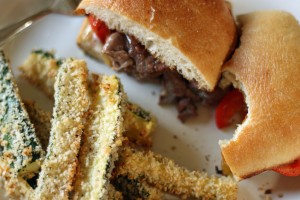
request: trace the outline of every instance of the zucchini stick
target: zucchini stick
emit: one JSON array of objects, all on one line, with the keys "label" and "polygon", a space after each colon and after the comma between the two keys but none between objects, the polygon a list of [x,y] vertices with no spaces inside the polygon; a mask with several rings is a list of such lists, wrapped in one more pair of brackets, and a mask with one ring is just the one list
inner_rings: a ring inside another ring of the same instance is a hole
[{"label": "zucchini stick", "polygon": [[156,118],[147,111],[142,108],[136,104],[130,103],[132,102],[127,101],[125,106],[124,121],[124,128],[125,130],[124,135],[132,142],[138,145],[139,146],[144,147],[147,149],[151,147],[152,145],[152,134],[156,128],[157,123],[156,122]]},{"label": "zucchini stick", "polygon": [[38,199],[69,199],[69,195],[72,190],[72,184],[75,177],[76,169],[78,162],[77,156],[79,151],[82,133],[88,108],[89,108],[89,101],[87,85],[87,72],[86,63],[81,60],[75,60],[69,59],[64,61],[58,72],[55,84],[55,92],[54,96],[55,102],[53,113],[52,125],[50,135],[50,139],[45,160],[42,166],[35,193]]},{"label": "zucchini stick", "polygon": [[123,200],[123,197],[121,192],[117,191],[116,191],[115,187],[111,184],[109,184],[108,187],[108,194],[107,199],[116,200]]},{"label": "zucchini stick", "polygon": [[0,131],[0,172],[1,176],[4,181],[4,187],[9,198],[20,199],[33,199],[34,195],[33,188],[28,184],[27,180],[33,177],[37,174],[44,156],[44,152],[38,140],[33,126],[29,119],[29,117],[19,95],[17,86],[14,79],[12,72],[6,59],[3,52],[0,52]]},{"label": "zucchini stick", "polygon": [[[151,200],[158,200],[163,199],[161,191],[151,186],[145,181],[141,178],[131,179],[126,175],[120,175],[112,178],[111,181],[112,185],[117,189],[115,190],[122,192],[122,197],[125,199],[132,199]],[[116,166],[116,170],[118,170],[118,166]]]},{"label": "zucchini stick", "polygon": [[40,167],[41,162],[44,156],[44,152],[36,136],[34,128],[29,119],[29,117],[19,95],[17,86],[7,61],[4,56],[3,52],[0,52],[0,127],[0,163],[8,165],[11,172],[15,174],[15,176],[26,176],[29,174],[36,173]]},{"label": "zucchini stick", "polygon": [[31,83],[35,85],[41,89],[51,98],[53,98],[54,92],[54,88],[55,78],[58,72],[58,70],[62,62],[61,60],[57,60],[54,56],[54,52],[50,51],[36,50],[34,50],[25,61],[22,66],[19,67],[20,70],[23,77],[29,81]]},{"label": "zucchini stick", "polygon": [[123,121],[124,103],[126,96],[123,91],[123,87],[117,77],[100,75],[99,77],[94,76],[95,82],[91,85],[93,93],[91,98],[92,102],[90,109],[90,113],[84,132],[79,157],[79,167],[77,171],[74,187],[73,198],[76,199],[108,199],[109,181],[114,166],[114,162],[118,159],[118,148],[122,145],[123,137]]},{"label": "zucchini stick", "polygon": [[33,124],[36,131],[36,134],[41,143],[42,147],[46,152],[47,148],[49,141],[51,126],[51,116],[50,112],[47,112],[38,107],[33,101],[24,101],[24,104],[27,111],[30,119]]},{"label": "zucchini stick", "polygon": [[30,200],[35,199],[34,193],[34,189],[30,186],[26,180],[20,177],[17,177],[13,176],[8,172],[5,173],[3,169],[3,167],[0,171],[2,175],[1,175],[4,179],[4,185],[5,193],[9,200],[10,199],[15,199]]},{"label": "zucchini stick", "polygon": [[127,175],[129,178],[134,179],[142,177],[150,184],[155,185],[153,186],[166,192],[178,195],[184,198],[191,197],[207,199],[215,199],[224,200],[231,199],[233,200],[237,198],[237,182],[231,177],[224,177],[208,176],[205,172],[193,171],[189,171],[186,169],[178,166],[171,160],[156,154],[150,151],[146,152],[135,150],[129,147],[124,147],[120,153],[120,157],[116,174],[121,175]]}]

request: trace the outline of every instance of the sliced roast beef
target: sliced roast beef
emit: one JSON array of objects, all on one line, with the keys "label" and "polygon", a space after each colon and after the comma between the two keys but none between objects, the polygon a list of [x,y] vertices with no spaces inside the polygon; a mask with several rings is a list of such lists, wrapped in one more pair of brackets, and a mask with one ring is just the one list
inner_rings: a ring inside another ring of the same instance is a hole
[{"label": "sliced roast beef", "polygon": [[[180,76],[176,71],[170,71],[168,72],[163,74],[162,81],[163,88],[165,91],[161,96],[161,103],[171,103],[176,102],[181,99],[184,98],[188,98],[192,100],[194,102],[200,101],[202,99],[196,94],[198,93],[193,92],[189,86],[188,81],[187,81]],[[172,96],[176,99],[172,100],[168,97],[163,98],[165,95],[170,96],[174,95]]]},{"label": "sliced roast beef", "polygon": [[197,107],[195,103],[189,98],[182,98],[184,99],[180,99],[177,104],[178,116],[179,119],[183,122],[192,117],[198,116],[197,115]]},{"label": "sliced roast beef", "polygon": [[194,82],[189,82],[180,75],[176,70],[172,70],[149,53],[145,48],[135,37],[118,32],[114,32],[108,37],[102,51],[111,58],[113,67],[115,70],[126,73],[133,76],[140,81],[161,81],[163,88],[160,97],[160,104],[168,104],[173,103],[177,104],[178,117],[182,122],[189,118],[197,115],[197,103],[202,102],[209,105],[217,103],[223,95],[224,91],[219,88],[212,92],[207,92],[199,90]]},{"label": "sliced roast beef", "polygon": [[134,60],[129,56],[125,38],[124,34],[122,34],[118,32],[113,32],[108,38],[103,48],[104,53],[110,57],[111,57],[113,68],[118,71],[122,71],[129,72],[134,68]]},{"label": "sliced roast beef", "polygon": [[138,42],[138,41],[135,37],[131,36],[127,36],[127,42],[129,55],[135,60],[135,72],[132,74],[139,80],[152,80],[160,78],[163,73],[171,70],[165,65],[151,55],[145,48],[142,44]]}]

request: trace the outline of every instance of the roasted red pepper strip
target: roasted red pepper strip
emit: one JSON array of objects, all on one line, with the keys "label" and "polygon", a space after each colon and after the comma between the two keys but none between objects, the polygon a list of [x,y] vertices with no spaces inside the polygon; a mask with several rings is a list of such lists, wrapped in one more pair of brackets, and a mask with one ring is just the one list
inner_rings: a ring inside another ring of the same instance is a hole
[{"label": "roasted red pepper strip", "polygon": [[216,120],[216,126],[220,129],[225,127],[231,125],[232,121],[233,118],[235,114],[239,113],[245,117],[246,113],[246,107],[243,95],[239,90],[235,89],[225,95],[219,104],[216,109],[215,122]]},{"label": "roasted red pepper strip", "polygon": [[296,160],[292,163],[273,168],[273,172],[274,171],[286,176],[299,176],[300,174],[300,159]]},{"label": "roasted red pepper strip", "polygon": [[104,44],[107,38],[110,34],[110,31],[106,24],[102,21],[98,19],[93,15],[90,14],[88,17],[93,31],[94,31],[102,43],[103,44]]}]

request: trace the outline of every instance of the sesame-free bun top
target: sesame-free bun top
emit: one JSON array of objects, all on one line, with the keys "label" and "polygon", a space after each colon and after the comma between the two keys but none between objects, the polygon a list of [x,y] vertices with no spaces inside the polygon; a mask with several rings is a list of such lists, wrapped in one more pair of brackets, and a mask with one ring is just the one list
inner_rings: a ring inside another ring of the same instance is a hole
[{"label": "sesame-free bun top", "polygon": [[224,0],[188,0],[184,1],[162,0],[153,1],[147,0],[83,0],[77,9],[78,13],[92,14],[106,23],[110,29],[114,29],[134,36],[144,45],[149,52],[161,61],[175,69],[189,80],[197,80],[200,89],[212,90],[215,86],[218,80],[223,63],[231,51],[235,43],[236,35],[236,29],[234,21],[229,9]]},{"label": "sesame-free bun top", "polygon": [[300,157],[300,65],[300,27],[298,22],[291,14],[281,11],[261,11],[237,17],[241,27],[240,47],[236,50],[231,60],[224,67],[224,75],[234,83],[234,85],[242,90],[245,96],[245,100],[248,107],[248,114],[244,122],[238,127],[232,140],[228,141],[221,141],[222,155],[235,176],[240,179],[243,179],[274,167],[289,163]]}]

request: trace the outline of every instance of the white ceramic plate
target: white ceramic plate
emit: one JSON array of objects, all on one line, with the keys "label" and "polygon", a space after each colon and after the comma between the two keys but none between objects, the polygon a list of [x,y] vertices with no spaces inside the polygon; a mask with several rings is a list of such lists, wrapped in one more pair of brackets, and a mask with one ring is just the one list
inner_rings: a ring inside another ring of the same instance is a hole
[{"label": "white ceramic plate", "polygon": [[[220,149],[218,145],[218,140],[231,137],[234,131],[234,127],[230,129],[220,131],[216,127],[214,121],[214,108],[199,107],[199,117],[183,124],[176,118],[177,113],[175,107],[162,107],[157,104],[160,90],[160,86],[146,83],[142,84],[123,74],[117,74],[120,76],[130,100],[139,104],[156,115],[159,123],[158,128],[154,136],[154,143],[153,150],[176,161],[180,165],[192,169],[200,170],[204,169],[211,174],[215,174],[215,167],[220,165]],[[16,76],[18,77],[19,73],[17,68],[25,59],[33,49],[41,48],[47,50],[55,49],[57,57],[72,57],[81,58],[86,60],[91,71],[99,73],[112,74],[116,73],[106,66],[84,55],[82,51],[77,47],[75,42],[78,31],[82,21],[82,17],[71,17],[56,15],[49,15],[36,23],[21,34],[15,39],[5,46],[5,51],[10,60]],[[290,178],[279,175],[273,172],[266,172],[257,176],[239,183],[239,191],[238,195],[239,199],[252,200],[262,199],[266,198],[265,191],[270,189],[272,199],[286,199],[293,200],[300,199],[300,177]],[[300,20],[300,2],[296,0],[265,0],[261,1],[257,0],[232,0],[234,14],[238,14],[265,9],[278,9],[290,11]],[[17,78],[22,97],[32,99],[36,101],[44,108],[49,110],[52,109],[52,105],[44,94],[33,87],[24,80]]]}]

